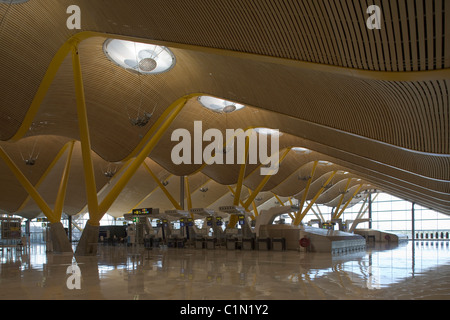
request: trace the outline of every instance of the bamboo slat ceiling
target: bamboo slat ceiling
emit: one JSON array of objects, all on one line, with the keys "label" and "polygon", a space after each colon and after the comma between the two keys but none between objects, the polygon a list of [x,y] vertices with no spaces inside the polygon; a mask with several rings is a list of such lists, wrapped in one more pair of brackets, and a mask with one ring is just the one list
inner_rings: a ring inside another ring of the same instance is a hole
[{"label": "bamboo slat ceiling", "polygon": [[[313,178],[318,182],[332,170],[345,171],[369,188],[375,188],[445,213],[450,213],[450,41],[450,3],[444,0],[426,1],[358,1],[304,0],[300,1],[200,0],[131,0],[127,1],[59,0],[32,0],[19,4],[0,3],[0,143],[34,185],[43,180],[39,190],[50,205],[53,201],[63,164],[55,165],[51,173],[45,172],[56,155],[68,141],[79,139],[73,76],[70,54],[61,64],[25,136],[16,139],[39,87],[57,51],[71,37],[80,32],[91,31],[100,34],[82,41],[79,46],[99,195],[115,181],[103,175],[106,167],[120,168],[164,110],[182,96],[202,93],[246,104],[246,108],[226,115],[215,113],[204,108],[192,97],[147,160],[161,180],[169,179],[171,186],[179,184],[178,175],[191,175],[193,196],[203,206],[213,206],[233,200],[226,185],[234,185],[237,181],[240,165],[173,165],[169,154],[175,143],[170,141],[170,133],[178,127],[192,131],[194,121],[201,120],[204,128],[229,128],[270,127],[284,132],[280,139],[280,147],[304,147],[313,151],[307,154],[289,152],[278,173],[271,178],[263,190],[265,195],[274,193],[284,197],[300,196],[306,185],[298,176],[305,175],[314,160],[327,160],[335,165],[320,168]],[[176,57],[176,66],[169,72],[157,75],[135,75],[113,64],[104,54],[103,43],[116,36],[166,44]],[[145,170],[139,170],[108,213],[118,217],[138,204],[171,209],[173,205],[156,190],[157,186]],[[39,210],[4,164],[0,161],[0,209],[30,217],[38,215]],[[65,210],[67,214],[76,214],[87,209],[79,145],[75,149]],[[332,205],[339,199],[349,175],[336,175],[330,188],[317,202]],[[366,9],[371,3],[381,7],[382,25],[381,30],[368,30]],[[67,7],[74,4],[81,8],[81,30],[70,30],[66,27]],[[130,125],[129,117],[134,117],[140,107],[154,113],[148,125],[138,128]],[[253,190],[262,179],[255,165],[247,168],[244,185]],[[35,166],[25,166],[23,156],[38,147],[39,157]],[[199,192],[200,185],[209,185],[208,192]],[[171,187],[176,199],[179,188]]]}]

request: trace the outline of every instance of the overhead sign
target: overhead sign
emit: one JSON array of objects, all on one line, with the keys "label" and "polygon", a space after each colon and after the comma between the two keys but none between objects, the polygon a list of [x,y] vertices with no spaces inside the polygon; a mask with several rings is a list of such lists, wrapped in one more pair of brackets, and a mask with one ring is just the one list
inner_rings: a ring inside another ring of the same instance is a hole
[{"label": "overhead sign", "polygon": [[141,208],[139,209],[133,209],[132,212],[133,215],[150,215],[152,212],[152,208]]}]

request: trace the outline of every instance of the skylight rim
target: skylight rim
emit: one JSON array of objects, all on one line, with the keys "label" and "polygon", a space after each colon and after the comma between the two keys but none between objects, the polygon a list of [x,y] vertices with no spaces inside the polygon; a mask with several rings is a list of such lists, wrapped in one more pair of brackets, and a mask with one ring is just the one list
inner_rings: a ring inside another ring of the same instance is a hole
[{"label": "skylight rim", "polygon": [[[103,45],[103,51],[108,60],[109,60],[116,65],[130,72],[145,75],[155,75],[168,72],[173,69],[177,62],[176,57],[172,51],[167,47],[154,44],[130,41],[112,38],[108,38]],[[157,62],[156,68],[150,71],[144,71],[139,66],[141,61],[149,57],[145,55],[152,54],[152,53],[157,55],[157,59],[153,59]],[[128,52],[114,52],[115,48],[110,46],[122,47],[123,50]],[[161,53],[164,56],[160,57]]]},{"label": "skylight rim", "polygon": [[274,136],[276,135],[280,137],[283,135],[283,132],[278,129],[274,129],[266,127],[257,127],[252,130],[256,131],[258,134],[263,135],[270,136],[274,135]]},{"label": "skylight rim", "polygon": [[[245,105],[228,100],[215,97],[207,95],[202,95],[197,98],[198,102],[204,107],[214,112],[221,114],[227,114],[235,112],[240,110],[246,107]],[[228,112],[223,110],[227,108],[229,108],[231,111]],[[233,109],[228,107],[233,106],[236,107]]]}]

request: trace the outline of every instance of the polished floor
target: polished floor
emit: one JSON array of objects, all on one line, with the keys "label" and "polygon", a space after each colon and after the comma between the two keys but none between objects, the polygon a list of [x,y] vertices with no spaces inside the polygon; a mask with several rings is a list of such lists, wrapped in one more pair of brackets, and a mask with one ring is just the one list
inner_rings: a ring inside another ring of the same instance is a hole
[{"label": "polished floor", "polygon": [[[209,250],[205,249],[173,248],[147,250],[135,247],[99,245],[98,255],[94,257],[77,257],[46,252],[45,246],[36,244],[23,251],[6,247],[0,248],[0,299],[29,300],[70,300],[74,299],[117,300],[147,299],[156,300],[321,300],[358,300],[427,299],[450,300],[450,249],[448,241],[415,241],[391,248],[384,246],[369,247],[364,251],[338,255],[319,253],[305,253],[294,251],[234,251],[223,249]],[[66,272],[71,265],[76,265],[81,269],[80,288],[68,288],[77,282]]]}]

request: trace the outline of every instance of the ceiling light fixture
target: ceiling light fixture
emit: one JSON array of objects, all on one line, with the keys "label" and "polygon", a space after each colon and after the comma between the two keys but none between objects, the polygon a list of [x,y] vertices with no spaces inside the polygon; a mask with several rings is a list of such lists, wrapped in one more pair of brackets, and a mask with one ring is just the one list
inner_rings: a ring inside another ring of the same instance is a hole
[{"label": "ceiling light fixture", "polygon": [[116,64],[134,73],[145,74],[158,74],[169,71],[175,64],[176,60],[174,54],[167,47],[150,44],[136,42],[116,39],[109,39],[105,41],[103,48],[105,55]]},{"label": "ceiling light fixture", "polygon": [[230,113],[241,109],[245,107],[244,105],[233,102],[226,100],[209,96],[202,96],[198,97],[198,102],[206,108],[218,113]]},{"label": "ceiling light fixture", "polygon": [[163,186],[167,186],[169,183],[170,182],[166,180],[162,180],[164,181],[161,181],[161,183]]}]

